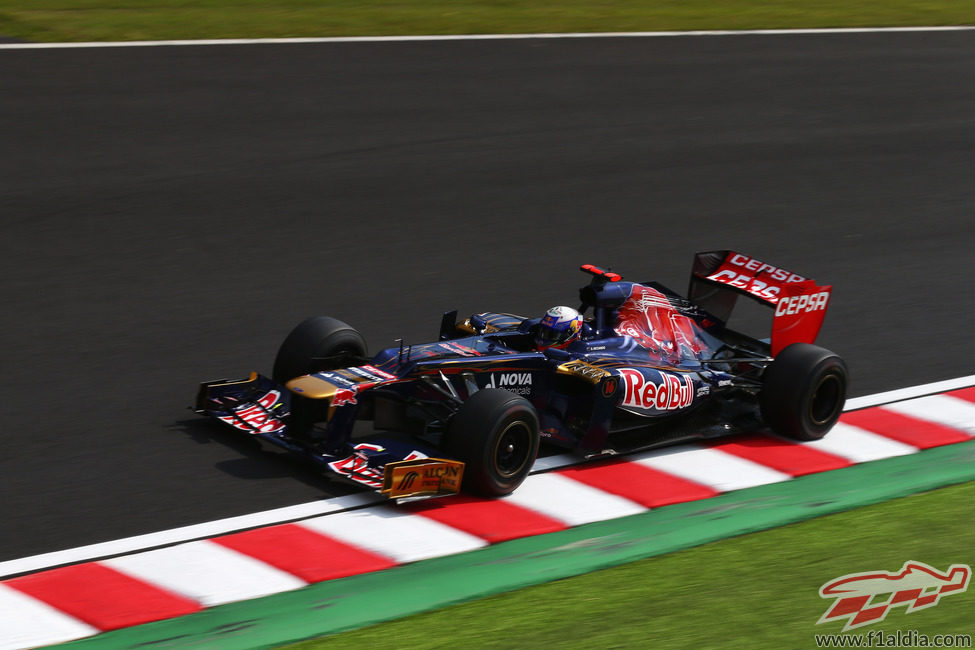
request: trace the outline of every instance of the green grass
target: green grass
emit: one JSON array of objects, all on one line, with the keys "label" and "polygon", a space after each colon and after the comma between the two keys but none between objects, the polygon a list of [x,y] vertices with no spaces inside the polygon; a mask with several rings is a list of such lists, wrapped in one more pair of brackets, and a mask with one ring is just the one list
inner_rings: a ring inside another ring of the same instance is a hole
[{"label": "green grass", "polygon": [[37,41],[145,40],[250,37],[303,37],[376,35],[625,31],[974,24],[975,4],[972,0],[781,0],[559,0],[229,0],[130,0],[126,3],[97,0],[0,0],[0,34]]},{"label": "green grass", "polygon": [[[906,560],[918,560],[943,570],[953,563],[975,565],[975,526],[971,526],[975,489],[973,482],[741,537],[481,600],[292,646],[301,650],[359,647],[378,648],[639,648],[815,648],[814,635],[840,632],[842,623],[815,624],[832,602],[818,597],[820,585],[843,574],[875,570],[898,571]],[[925,634],[975,634],[975,586],[967,592],[943,598],[937,606],[906,615],[904,607],[892,608],[885,621],[849,632],[912,630]]]}]

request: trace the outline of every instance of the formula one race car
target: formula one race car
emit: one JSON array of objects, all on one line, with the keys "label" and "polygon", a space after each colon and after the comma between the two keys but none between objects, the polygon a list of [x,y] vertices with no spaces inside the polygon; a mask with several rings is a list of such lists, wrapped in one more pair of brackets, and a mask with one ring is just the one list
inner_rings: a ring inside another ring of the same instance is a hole
[{"label": "formula one race car", "polygon": [[[461,489],[487,497],[511,493],[528,476],[542,442],[573,449],[586,458],[622,453],[688,440],[764,429],[798,441],[819,439],[831,429],[843,409],[848,379],[846,365],[839,356],[814,345],[830,299],[831,288],[736,252],[716,251],[696,254],[686,299],[656,282],[634,283],[589,264],[580,268],[592,278],[580,291],[580,308],[554,307],[541,320],[487,311],[458,323],[456,311],[443,314],[438,341],[389,348],[367,358],[365,341],[354,328],[330,317],[314,317],[299,324],[280,345],[271,378],[254,373],[246,380],[205,382],[200,386],[195,410],[273,446],[307,459],[326,470],[394,497],[456,493]],[[726,326],[740,294],[774,309],[771,338],[759,341]]]}]

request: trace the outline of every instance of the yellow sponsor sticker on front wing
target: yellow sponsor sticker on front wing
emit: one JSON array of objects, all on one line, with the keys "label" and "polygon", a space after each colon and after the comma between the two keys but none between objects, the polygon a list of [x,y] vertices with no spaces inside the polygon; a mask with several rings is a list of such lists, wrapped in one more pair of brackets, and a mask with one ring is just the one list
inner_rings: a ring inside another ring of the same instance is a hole
[{"label": "yellow sponsor sticker on front wing", "polygon": [[385,465],[382,493],[392,498],[400,498],[413,496],[454,494],[460,492],[464,468],[464,462],[435,458],[423,458],[389,463]]}]

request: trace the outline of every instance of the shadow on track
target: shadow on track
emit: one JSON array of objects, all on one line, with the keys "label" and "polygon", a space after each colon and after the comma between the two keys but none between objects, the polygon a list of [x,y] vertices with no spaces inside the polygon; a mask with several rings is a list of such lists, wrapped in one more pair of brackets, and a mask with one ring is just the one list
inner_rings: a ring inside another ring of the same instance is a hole
[{"label": "shadow on track", "polygon": [[286,453],[265,449],[257,440],[224,428],[209,420],[200,418],[180,420],[171,425],[169,429],[182,433],[199,444],[220,444],[239,454],[239,458],[219,461],[213,465],[223,473],[238,479],[254,481],[292,477],[297,481],[314,488],[322,490],[323,495],[342,495],[362,492],[366,490],[331,478],[301,460]]}]

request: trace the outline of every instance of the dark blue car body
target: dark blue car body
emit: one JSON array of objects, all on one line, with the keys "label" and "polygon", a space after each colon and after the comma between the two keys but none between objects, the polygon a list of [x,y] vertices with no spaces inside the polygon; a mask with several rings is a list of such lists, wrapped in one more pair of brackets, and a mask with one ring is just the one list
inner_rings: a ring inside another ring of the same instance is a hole
[{"label": "dark blue car body", "polygon": [[[526,401],[537,417],[537,437],[542,443],[572,449],[583,458],[620,453],[691,439],[764,428],[762,397],[765,370],[773,360],[772,344],[728,329],[729,292],[776,305],[755,291],[768,292],[770,283],[759,275],[746,287],[724,283],[720,272],[731,263],[733,251],[698,254],[690,292],[699,296],[694,302],[654,282],[634,283],[591,266],[583,267],[593,278],[580,292],[581,309],[587,316],[582,337],[563,349],[535,350],[534,333],[538,320],[487,311],[458,323],[454,312],[443,315],[437,341],[387,348],[371,357],[350,357],[299,377],[272,379],[255,373],[246,380],[206,382],[200,388],[195,409],[277,448],[283,448],[341,476],[374,489],[382,489],[387,467],[404,460],[439,458],[479,464],[477,448],[463,459],[446,437],[464,437],[452,423],[471,397],[482,390],[506,391]],[[792,286],[781,282],[782,295],[815,295],[821,288],[796,275]],[[844,367],[837,405],[831,402],[828,415],[817,416],[830,428],[841,408],[846,383]],[[514,442],[491,438],[495,451],[499,455]],[[499,495],[515,488],[504,488],[478,492]],[[703,305],[716,306],[717,315]]]}]

